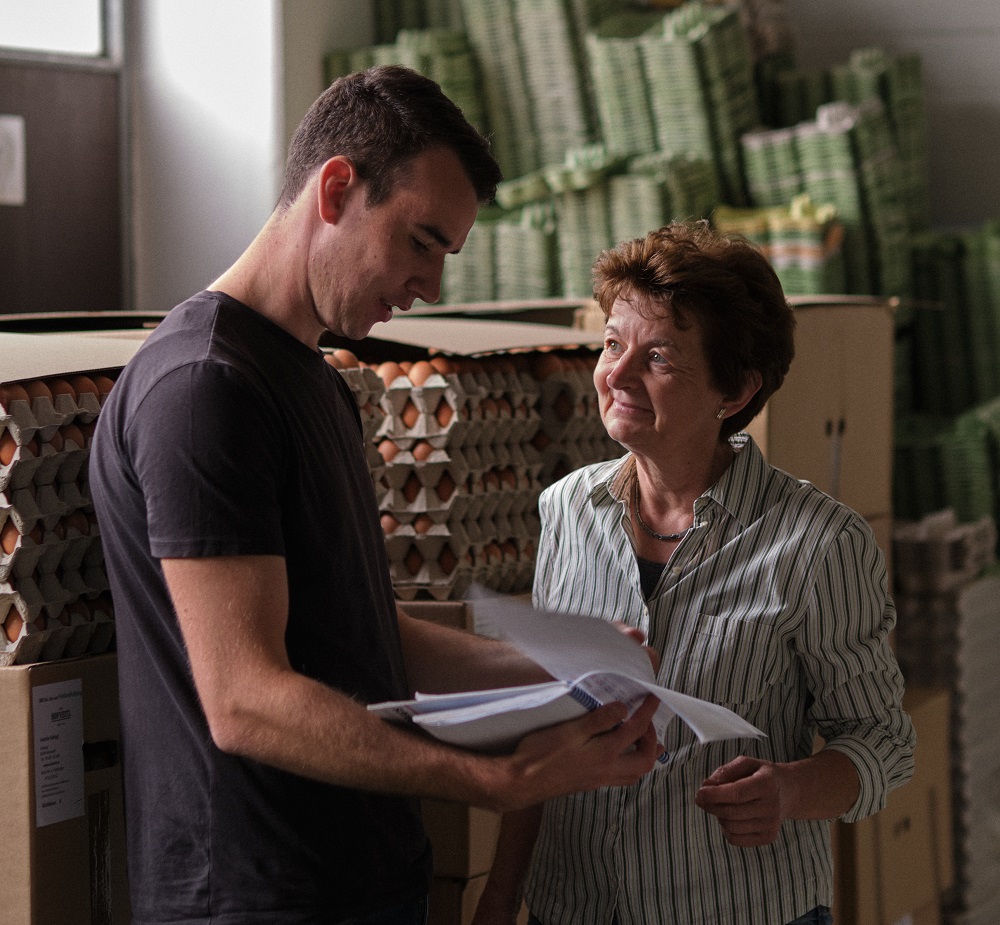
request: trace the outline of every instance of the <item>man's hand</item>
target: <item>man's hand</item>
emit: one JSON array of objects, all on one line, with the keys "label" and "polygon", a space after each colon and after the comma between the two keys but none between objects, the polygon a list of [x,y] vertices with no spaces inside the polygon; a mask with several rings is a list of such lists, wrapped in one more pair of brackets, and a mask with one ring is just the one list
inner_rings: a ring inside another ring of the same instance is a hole
[{"label": "man's hand", "polygon": [[628,719],[626,707],[619,703],[607,704],[578,719],[540,730],[525,737],[509,760],[511,780],[499,798],[502,805],[496,808],[505,811],[523,808],[566,793],[592,790],[607,786],[630,786],[650,771],[663,748],[657,743],[651,720],[659,704],[658,698],[649,695]]}]

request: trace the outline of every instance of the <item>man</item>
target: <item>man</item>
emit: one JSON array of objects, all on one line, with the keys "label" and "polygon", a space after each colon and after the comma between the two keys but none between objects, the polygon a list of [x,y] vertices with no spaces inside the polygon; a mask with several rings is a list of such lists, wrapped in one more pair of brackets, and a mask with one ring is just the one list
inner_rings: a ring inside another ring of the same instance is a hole
[{"label": "man", "polygon": [[488,757],[453,749],[374,718],[364,704],[409,696],[412,690],[445,691],[539,679],[538,669],[502,644],[410,619],[395,607],[355,401],[316,345],[326,329],[356,339],[417,299],[437,300],[445,255],[459,251],[482,203],[491,199],[500,176],[486,144],[433,82],[394,66],[343,78],[329,88],[306,115],[292,142],[279,205],[247,251],[210,288],[172,310],[124,371],[103,410],[91,458],[91,481],[116,608],[131,900],[135,925],[331,925],[338,922],[405,923],[422,921],[430,869],[429,850],[413,797],[436,796],[503,810],[525,806],[558,794],[635,781],[651,767],[658,748],[649,724],[655,700],[627,720],[619,704],[526,739],[512,756]]}]

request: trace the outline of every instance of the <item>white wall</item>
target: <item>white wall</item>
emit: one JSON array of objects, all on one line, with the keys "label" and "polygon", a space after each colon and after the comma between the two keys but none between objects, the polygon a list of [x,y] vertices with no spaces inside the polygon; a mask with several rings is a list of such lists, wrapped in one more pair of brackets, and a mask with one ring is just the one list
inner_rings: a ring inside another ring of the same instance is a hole
[{"label": "white wall", "polygon": [[996,177],[1000,164],[1000,4],[997,0],[838,0],[832,3],[809,0],[786,0],[796,33],[796,55],[800,64],[819,67],[842,62],[853,48],[874,44],[894,52],[915,51],[921,56],[927,120],[932,223],[938,227],[979,225],[986,219],[1000,217],[1000,185]]},{"label": "white wall", "polygon": [[165,310],[212,282],[242,252],[269,216],[279,191],[288,139],[302,115],[323,87],[321,53],[332,47],[364,44],[370,40],[368,0],[129,0],[128,9],[132,168],[134,309],[141,311]]}]

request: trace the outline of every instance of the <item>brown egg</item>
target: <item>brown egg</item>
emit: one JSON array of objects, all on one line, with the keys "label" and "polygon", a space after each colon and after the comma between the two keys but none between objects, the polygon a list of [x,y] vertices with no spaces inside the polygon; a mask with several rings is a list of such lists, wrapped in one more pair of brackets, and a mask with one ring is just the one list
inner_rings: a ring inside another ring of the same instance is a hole
[{"label": "brown egg", "polygon": [[88,422],[84,422],[79,425],[80,429],[85,441],[85,446],[89,447],[93,441],[96,430],[97,422],[96,419]]},{"label": "brown egg", "polygon": [[13,520],[8,518],[0,531],[0,546],[5,554],[9,555],[15,551],[20,534]]},{"label": "brown egg", "polygon": [[508,419],[513,417],[513,407],[508,399],[503,396],[496,401],[497,406],[498,416],[502,419]]},{"label": "brown egg", "polygon": [[427,460],[434,451],[434,449],[430,442],[423,440],[415,444],[411,451],[415,460],[422,462]]},{"label": "brown egg", "polygon": [[480,403],[480,413],[483,419],[492,420],[498,416],[498,406],[496,400],[491,396],[485,396]]},{"label": "brown egg", "polygon": [[48,530],[49,534],[54,535],[58,541],[65,540],[66,536],[65,526],[63,522],[59,521]]},{"label": "brown egg", "polygon": [[435,412],[435,417],[440,427],[447,427],[453,418],[454,412],[453,408],[445,398],[442,398],[439,403]]},{"label": "brown egg", "polygon": [[401,376],[405,376],[405,373],[399,364],[392,361],[387,361],[382,363],[377,367],[376,371],[387,388],[390,386],[393,381]]},{"label": "brown egg", "polygon": [[89,621],[90,617],[90,611],[84,601],[78,599],[67,605],[67,610],[72,618],[74,616],[84,621]]},{"label": "brown egg", "polygon": [[438,563],[444,573],[450,575],[454,570],[458,564],[458,560],[450,546],[446,544],[441,551],[438,557]]},{"label": "brown egg", "polygon": [[332,353],[324,354],[324,359],[327,364],[336,369],[343,369],[342,365]]},{"label": "brown egg", "polygon": [[12,606],[3,623],[4,632],[9,642],[15,642],[18,638],[24,623],[23,619],[18,610]]},{"label": "brown egg", "polygon": [[114,380],[107,376],[104,375],[94,376],[94,382],[98,389],[102,400],[109,394],[114,385]]},{"label": "brown egg", "polygon": [[7,466],[12,462],[18,446],[13,436],[9,430],[5,428],[2,434],[0,434],[0,465]]},{"label": "brown egg", "polygon": [[404,484],[402,490],[404,497],[408,503],[413,503],[421,490],[421,484],[416,474],[411,472]]},{"label": "brown egg", "polygon": [[385,463],[388,464],[394,459],[399,452],[399,448],[397,444],[390,439],[386,438],[379,443],[377,448]]},{"label": "brown egg", "polygon": [[16,401],[30,401],[30,397],[24,387],[16,383],[10,383],[12,384],[0,385],[0,406],[9,410],[12,403]]},{"label": "brown egg", "polygon": [[502,552],[498,543],[491,541],[484,546],[483,553],[488,565],[498,565],[502,564]]},{"label": "brown egg", "polygon": [[380,521],[383,532],[386,536],[391,535],[399,527],[400,523],[396,517],[391,512],[383,512],[380,518]]},{"label": "brown egg", "polygon": [[556,397],[552,404],[553,409],[557,417],[561,420],[567,420],[572,416],[574,408],[573,402],[567,391],[561,391]]},{"label": "brown egg", "polygon": [[504,487],[511,490],[516,489],[517,485],[517,476],[514,470],[510,467],[505,467],[499,474],[500,483]]},{"label": "brown egg", "polygon": [[564,371],[564,365],[562,359],[554,354],[545,352],[532,355],[529,361],[529,369],[532,376],[537,380],[544,380],[553,375],[559,374]]},{"label": "brown egg", "polygon": [[501,553],[504,559],[509,562],[517,562],[519,555],[516,544],[511,540],[506,540],[500,544]]},{"label": "brown egg", "polygon": [[332,355],[343,369],[358,368],[360,365],[358,358],[353,352],[345,348],[338,348],[333,351]]},{"label": "brown egg", "polygon": [[47,444],[57,453],[63,452],[64,446],[64,437],[60,430],[56,430],[52,434]]},{"label": "brown egg", "polygon": [[495,491],[500,489],[500,480],[499,476],[495,470],[491,469],[483,474],[483,487],[488,491]]},{"label": "brown egg", "polygon": [[424,534],[434,526],[434,521],[427,513],[421,513],[413,520],[413,527],[416,533],[421,535]]},{"label": "brown egg", "polygon": [[423,556],[415,545],[411,546],[404,559],[404,564],[408,572],[413,576],[418,574],[424,562]]},{"label": "brown egg", "polygon": [[407,429],[413,428],[419,419],[419,410],[411,399],[408,398],[400,414],[401,419]]},{"label": "brown egg", "polygon": [[67,608],[63,606],[63,608],[56,617],[57,622],[64,626],[69,627],[71,624],[70,614]]},{"label": "brown egg", "polygon": [[31,400],[42,397],[52,399],[52,392],[45,382],[38,380],[33,380],[24,384],[25,388]]},{"label": "brown egg", "polygon": [[86,447],[86,439],[81,429],[77,424],[71,422],[62,426],[60,430],[65,441],[76,444],[77,448],[82,449]]},{"label": "brown egg", "polygon": [[96,383],[91,377],[84,375],[75,375],[69,380],[70,384],[76,393],[78,398],[86,394],[90,394],[99,398],[100,391]]},{"label": "brown egg", "polygon": [[436,487],[436,492],[441,501],[447,502],[455,491],[456,485],[454,480],[448,471],[444,471]]},{"label": "brown egg", "polygon": [[422,360],[414,363],[408,372],[409,377],[412,383],[416,386],[423,386],[427,379],[435,374],[434,367],[427,361]]},{"label": "brown egg", "polygon": [[429,361],[434,370],[442,375],[454,374],[458,372],[458,365],[451,359],[442,355],[438,355],[431,358]]},{"label": "brown egg", "polygon": [[90,529],[90,525],[84,512],[79,510],[75,510],[62,519],[68,532],[71,529],[84,536],[89,535]]},{"label": "brown egg", "polygon": [[45,380],[54,400],[58,396],[63,395],[67,395],[75,401],[78,398],[76,392],[70,382],[62,378],[54,378]]},{"label": "brown egg", "polygon": [[535,433],[530,442],[533,447],[540,452],[543,452],[552,442],[552,438],[545,432],[540,430]]},{"label": "brown egg", "polygon": [[413,365],[413,361],[405,360],[404,361],[400,361],[399,365],[403,372],[408,376],[411,369]]}]

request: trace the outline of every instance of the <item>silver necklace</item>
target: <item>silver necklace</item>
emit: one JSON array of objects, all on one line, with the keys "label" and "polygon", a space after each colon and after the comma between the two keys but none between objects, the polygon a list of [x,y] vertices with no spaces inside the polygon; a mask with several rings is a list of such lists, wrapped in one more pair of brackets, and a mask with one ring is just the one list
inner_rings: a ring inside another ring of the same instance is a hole
[{"label": "silver necklace", "polygon": [[665,542],[671,542],[681,539],[690,531],[690,527],[683,531],[678,533],[668,534],[660,534],[645,524],[641,517],[639,510],[639,489],[638,480],[636,479],[633,490],[634,508],[636,519],[640,527],[649,535],[655,539]]}]

